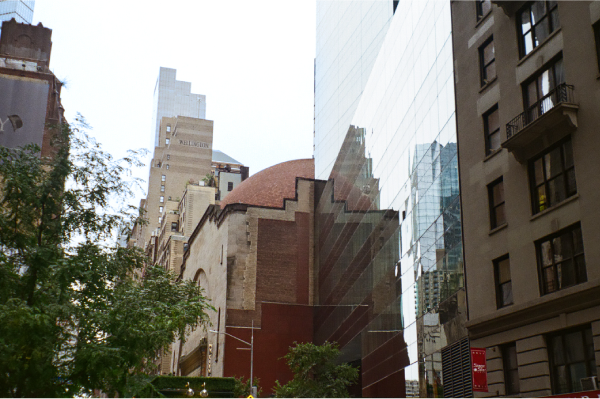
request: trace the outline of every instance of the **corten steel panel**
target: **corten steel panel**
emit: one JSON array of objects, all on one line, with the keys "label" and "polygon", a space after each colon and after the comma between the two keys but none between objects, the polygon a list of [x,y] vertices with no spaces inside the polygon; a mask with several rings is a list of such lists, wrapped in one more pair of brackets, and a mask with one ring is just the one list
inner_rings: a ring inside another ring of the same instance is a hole
[{"label": "corten steel panel", "polygon": [[[268,303],[262,303],[262,317],[260,329],[255,329],[254,336],[254,376],[260,378],[260,384],[264,396],[270,395],[277,379],[283,385],[293,378],[292,373],[282,357],[288,353],[289,347],[296,343],[313,342],[312,306],[291,305]],[[227,336],[225,343],[224,370],[224,376],[232,376],[249,378],[250,370],[250,350],[240,350],[236,348],[245,348],[249,346]],[[251,337],[251,329],[228,326],[225,331],[250,343]]]},{"label": "corten steel panel", "polygon": [[[41,80],[37,81],[13,76],[4,75],[0,77],[0,145],[5,147],[14,148],[33,143],[42,146],[42,141],[44,133],[49,86],[48,82]],[[23,122],[23,126],[15,131],[11,123],[8,119],[8,115],[18,115]]]},{"label": "corten steel panel", "polygon": [[264,219],[258,219],[258,226],[257,262],[256,295],[256,301],[272,301],[292,303],[296,303],[297,246],[296,223],[292,222]]},{"label": "corten steel panel", "polygon": [[401,398],[406,397],[406,386],[404,372],[405,371],[401,370],[363,389],[362,392],[362,397],[383,398],[387,397],[392,398]]}]

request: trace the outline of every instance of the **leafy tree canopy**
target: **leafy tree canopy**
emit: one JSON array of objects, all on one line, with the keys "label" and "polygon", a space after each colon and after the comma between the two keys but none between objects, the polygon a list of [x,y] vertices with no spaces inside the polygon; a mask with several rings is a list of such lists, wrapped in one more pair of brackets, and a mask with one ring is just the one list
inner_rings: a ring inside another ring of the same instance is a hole
[{"label": "leafy tree canopy", "polygon": [[40,157],[38,146],[32,145],[17,149],[0,148],[0,397],[69,397],[91,393],[96,389],[123,396],[139,373],[148,372],[158,351],[179,336],[184,337],[189,326],[208,322],[206,311],[212,308],[192,281],[178,281],[162,268],[148,264],[142,250],[117,247],[114,235],[140,217],[137,208],[124,204],[132,196],[135,180],[131,178],[131,166],[141,166],[140,155],[132,150],[125,159],[115,160],[87,135],[85,122],[79,117],[73,128],[57,128],[53,144],[56,151],[52,159]]},{"label": "leafy tree canopy", "polygon": [[284,357],[288,365],[294,374],[294,378],[284,386],[277,381],[274,389],[276,397],[311,397],[315,398],[338,397],[350,397],[346,388],[358,380],[358,369],[348,364],[337,364],[336,360],[340,351],[335,343],[327,342],[320,346],[309,343],[300,344],[296,343],[294,347],[290,347],[289,353]]}]

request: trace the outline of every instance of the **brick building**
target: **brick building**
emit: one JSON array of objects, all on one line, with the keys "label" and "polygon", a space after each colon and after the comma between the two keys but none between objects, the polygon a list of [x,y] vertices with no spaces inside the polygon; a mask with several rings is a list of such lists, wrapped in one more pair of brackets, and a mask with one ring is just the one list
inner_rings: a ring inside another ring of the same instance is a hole
[{"label": "brick building", "polygon": [[52,44],[51,37],[53,30],[43,27],[41,23],[36,26],[18,22],[14,19],[2,23],[2,34],[0,38],[0,145],[13,148],[33,143],[40,146],[42,156],[51,156],[53,152],[51,142],[58,126],[64,121],[64,112],[60,96],[62,84],[49,69]]},{"label": "brick building", "polygon": [[[266,169],[247,179],[236,188],[218,205],[210,205],[189,239],[189,248],[185,256],[180,276],[197,282],[216,309],[211,315],[212,329],[249,341],[254,326],[254,375],[260,378],[264,392],[270,392],[276,379],[283,383],[293,376],[282,358],[294,341],[309,342],[313,340],[313,241],[314,201],[315,195],[314,164],[312,158],[282,163]],[[228,336],[198,329],[193,332],[185,344],[176,343],[170,371],[177,375],[250,376],[250,352],[244,344]]]}]

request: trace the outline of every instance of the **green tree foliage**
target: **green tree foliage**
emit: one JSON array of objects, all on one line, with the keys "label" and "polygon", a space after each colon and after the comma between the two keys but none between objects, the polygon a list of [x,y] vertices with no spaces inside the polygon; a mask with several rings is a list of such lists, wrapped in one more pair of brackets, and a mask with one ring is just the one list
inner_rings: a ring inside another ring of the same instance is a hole
[{"label": "green tree foliage", "polygon": [[346,388],[358,380],[358,369],[348,364],[337,364],[336,360],[340,351],[335,343],[327,342],[320,346],[309,343],[300,344],[296,343],[294,347],[290,347],[289,353],[284,357],[288,365],[294,374],[294,378],[284,386],[277,381],[274,389],[276,397],[312,397],[316,398],[335,397],[350,397]]},{"label": "green tree foliage", "polygon": [[136,208],[123,205],[134,187],[129,167],[140,166],[139,154],[132,152],[123,160],[115,160],[85,134],[86,124],[80,118],[75,128],[58,129],[54,138],[55,154],[50,160],[39,156],[39,147],[31,145],[18,149],[0,148],[0,397],[67,397],[79,394],[91,394],[94,388],[122,396],[139,373],[147,372],[158,351],[179,336],[184,337],[188,326],[207,322],[206,310],[211,308],[197,286],[190,281],[178,281],[162,268],[147,264],[144,254],[138,249],[119,248],[114,242],[116,232],[136,220],[140,213]]},{"label": "green tree foliage", "polygon": [[[233,393],[234,397],[248,397],[252,392],[252,387],[250,383],[250,378],[244,379],[244,377],[235,378],[235,388]],[[258,377],[254,377],[254,386],[257,387],[257,397],[260,397],[262,393],[262,388],[260,388],[260,380]]]}]

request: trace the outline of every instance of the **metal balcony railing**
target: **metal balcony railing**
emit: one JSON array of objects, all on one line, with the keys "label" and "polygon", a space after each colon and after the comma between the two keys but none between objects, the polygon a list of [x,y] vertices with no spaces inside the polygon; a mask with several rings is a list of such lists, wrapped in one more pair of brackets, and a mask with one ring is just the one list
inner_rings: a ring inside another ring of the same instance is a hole
[{"label": "metal balcony railing", "polygon": [[562,103],[574,103],[574,86],[563,83],[556,87],[546,95],[532,105],[525,111],[506,124],[507,140],[508,140],[525,128],[525,127],[539,118],[545,113]]}]

